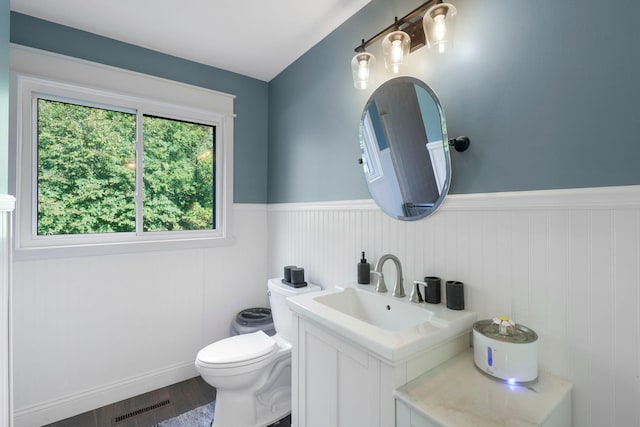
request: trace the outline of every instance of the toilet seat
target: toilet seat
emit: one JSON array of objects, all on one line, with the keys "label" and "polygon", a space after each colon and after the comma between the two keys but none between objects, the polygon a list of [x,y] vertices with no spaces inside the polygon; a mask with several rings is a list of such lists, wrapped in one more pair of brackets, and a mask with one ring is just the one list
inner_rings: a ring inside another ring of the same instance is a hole
[{"label": "toilet seat", "polygon": [[262,331],[258,331],[253,333],[234,336],[221,340],[207,346],[200,351],[197,356],[197,360],[203,367],[218,368],[230,368],[243,366],[256,363],[268,358],[276,351],[278,347],[277,342]]}]

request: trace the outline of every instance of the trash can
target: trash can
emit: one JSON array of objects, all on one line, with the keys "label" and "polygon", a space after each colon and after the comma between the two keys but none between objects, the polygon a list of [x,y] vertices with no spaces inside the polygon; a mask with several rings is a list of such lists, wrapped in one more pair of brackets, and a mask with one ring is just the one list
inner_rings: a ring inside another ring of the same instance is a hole
[{"label": "trash can", "polygon": [[232,336],[241,334],[245,334],[254,332],[261,330],[271,337],[276,333],[270,308],[258,307],[254,307],[243,310],[239,312],[231,323],[230,332]]}]

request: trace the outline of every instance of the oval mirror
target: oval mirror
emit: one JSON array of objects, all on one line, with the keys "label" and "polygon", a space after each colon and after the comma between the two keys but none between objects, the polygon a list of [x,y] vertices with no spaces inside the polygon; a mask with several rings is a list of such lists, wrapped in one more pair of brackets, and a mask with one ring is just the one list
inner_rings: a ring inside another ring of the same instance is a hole
[{"label": "oval mirror", "polygon": [[371,96],[364,109],[360,124],[360,142],[364,172],[370,194],[383,211],[394,218],[404,220],[414,220],[426,217],[437,210],[444,200],[450,186],[451,170],[447,133],[444,113],[436,94],[424,83],[412,77],[398,77],[385,82]]}]

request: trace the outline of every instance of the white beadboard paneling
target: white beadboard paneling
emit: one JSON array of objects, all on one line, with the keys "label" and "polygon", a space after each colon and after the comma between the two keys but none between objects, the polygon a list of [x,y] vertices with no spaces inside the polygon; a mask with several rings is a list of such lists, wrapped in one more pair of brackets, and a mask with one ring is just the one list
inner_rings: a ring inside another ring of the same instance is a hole
[{"label": "white beadboard paneling", "polygon": [[604,425],[639,426],[640,417],[637,407],[640,395],[640,186],[618,187],[449,196],[439,211],[427,219],[415,222],[400,222],[385,216],[371,200],[269,205],[268,210],[269,241],[267,269],[271,275],[281,275],[282,266],[292,263],[305,267],[308,276],[325,288],[356,281],[356,266],[362,249],[373,266],[383,253],[394,253],[402,260],[405,274],[405,290],[409,292],[412,281],[430,275],[464,282],[467,308],[476,311],[480,319],[506,314],[540,334],[540,367],[574,382],[573,415],[575,427],[598,427]]},{"label": "white beadboard paneling", "polygon": [[[506,298],[502,306],[509,303],[512,307],[510,313],[518,322],[527,325],[531,324],[531,315],[529,302],[532,295],[531,288],[534,281],[535,268],[531,266],[534,247],[534,234],[532,228],[533,217],[523,210],[511,213],[510,218],[512,222],[511,227],[507,232],[511,237],[509,244],[504,244],[504,249],[510,253],[511,262],[503,267],[504,271],[509,273],[509,279],[503,288],[503,292],[511,292],[511,298],[508,303]],[[509,255],[503,254],[501,258],[508,261]]]},{"label": "white beadboard paneling", "polygon": [[[498,233],[497,235],[498,222],[497,215],[493,212],[482,212],[483,220],[482,249],[480,253],[483,258],[483,263],[484,269],[478,283],[479,293],[477,314],[480,319],[489,317],[498,312],[495,296],[498,292],[497,281],[497,272],[499,268],[498,247]],[[469,287],[474,287],[470,282]],[[469,307],[475,307],[470,305]]]},{"label": "white beadboard paneling", "polygon": [[568,334],[563,341],[568,351],[570,363],[567,368],[567,377],[571,379],[574,384],[573,413],[577,416],[574,420],[582,419],[590,426],[591,413],[594,409],[590,402],[597,399],[602,399],[600,393],[592,393],[591,389],[592,379],[591,370],[593,354],[591,354],[593,346],[591,341],[592,333],[590,326],[595,321],[592,291],[590,254],[590,226],[589,213],[588,209],[569,211],[568,232],[568,285],[569,285],[567,310]]},{"label": "white beadboard paneling", "polygon": [[[540,211],[531,215],[528,221],[528,231],[529,237],[528,248],[529,268],[518,276],[526,283],[526,296],[523,300],[524,309],[527,314],[521,321],[526,325],[537,325],[535,329],[540,338],[539,350],[540,358],[544,360],[551,360],[548,356],[551,346],[548,340],[548,319],[550,315],[549,303],[555,296],[555,290],[552,286],[552,282],[549,271],[549,246],[548,223],[548,211]],[[547,368],[546,361],[543,367]],[[514,288],[520,288],[517,284]]]},{"label": "white beadboard paneling", "polygon": [[[516,318],[513,309],[513,295],[523,283],[519,280],[513,280],[513,257],[515,248],[512,247],[513,241],[513,213],[506,211],[500,211],[495,213],[497,220],[497,254],[496,277],[497,293],[494,295],[488,295],[489,298],[495,298],[496,302],[497,311],[494,315],[504,315]],[[450,277],[455,278],[455,272],[452,272]],[[473,286],[472,282],[467,285]],[[493,317],[490,313],[488,317]]]},{"label": "white beadboard paneling", "polygon": [[466,281],[471,284],[474,280],[478,282],[478,286],[468,286],[466,290],[465,301],[469,307],[476,307],[477,311],[486,311],[486,307],[481,307],[481,301],[486,301],[479,289],[486,289],[486,284],[483,273],[486,259],[485,252],[486,248],[483,244],[484,241],[483,236],[484,231],[483,228],[485,212],[479,215],[468,215],[466,221],[468,221],[469,227],[468,241],[466,243],[469,249],[467,256],[466,262],[468,266]]},{"label": "white beadboard paneling", "polygon": [[[192,252],[181,260],[185,270],[179,274],[171,267],[180,254],[159,252],[154,254],[120,256],[96,262],[93,258],[49,261],[35,265],[30,262],[34,280],[26,284],[21,273],[21,263],[16,264],[16,290],[14,300],[15,356],[14,373],[16,380],[16,408],[23,408],[34,402],[41,402],[114,382],[114,378],[127,378],[185,361],[197,350],[200,343],[202,308],[197,289],[202,286],[201,269],[195,268],[203,260]],[[33,350],[46,348],[47,363],[41,363],[42,352]]]},{"label": "white beadboard paneling", "polygon": [[0,427],[9,427],[13,425],[12,418],[12,380],[11,339],[11,317],[12,273],[11,264],[12,258],[11,249],[12,245],[11,234],[12,217],[15,204],[14,196],[0,195]]},{"label": "white beadboard paneling", "polygon": [[14,261],[14,389],[17,427],[39,426],[195,376],[193,361],[198,350],[207,344],[228,336],[230,323],[237,312],[244,308],[267,304],[266,290],[267,214],[265,205],[235,205],[234,210],[235,244],[225,247],[42,260]]},{"label": "white beadboard paneling", "polygon": [[[569,333],[574,333],[569,329],[567,309],[570,302],[569,265],[569,216],[567,211],[553,211],[548,213],[548,262],[546,288],[547,299],[544,303],[547,307],[547,324],[545,334],[546,341],[544,358],[545,364],[544,368],[553,372],[567,372],[569,363],[567,346],[565,340]],[[541,287],[538,283],[533,287]]]},{"label": "white beadboard paneling", "polygon": [[595,426],[608,425],[615,419],[613,372],[614,362],[614,312],[613,304],[614,300],[613,265],[612,237],[613,213],[611,209],[590,211],[589,247],[590,255],[590,270],[591,300],[590,305],[592,317],[589,322],[590,333],[592,390],[593,397],[598,396],[603,403],[597,412],[593,407],[591,421]]},{"label": "white beadboard paneling", "polygon": [[626,408],[633,407],[639,403],[637,398],[640,394],[640,344],[638,340],[638,327],[640,320],[638,305],[639,292],[638,285],[640,281],[638,275],[638,211],[622,209],[613,212],[613,258],[612,274],[613,290],[613,327],[611,332],[614,343],[613,348],[614,362],[612,366],[613,370],[614,404],[613,411],[615,416],[613,425],[624,426],[640,425],[640,416],[638,411],[618,411],[618,408]]}]

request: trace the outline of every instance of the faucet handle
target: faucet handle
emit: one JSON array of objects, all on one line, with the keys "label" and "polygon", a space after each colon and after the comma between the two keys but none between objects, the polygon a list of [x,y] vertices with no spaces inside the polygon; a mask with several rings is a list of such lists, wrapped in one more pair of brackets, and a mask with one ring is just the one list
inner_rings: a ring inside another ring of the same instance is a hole
[{"label": "faucet handle", "polygon": [[371,273],[379,277],[378,278],[378,279],[376,287],[376,292],[380,293],[384,293],[388,292],[385,281],[384,282],[384,277],[382,273],[374,270],[372,270]]},{"label": "faucet handle", "polygon": [[418,281],[413,281],[414,285],[414,286],[410,295],[410,301],[414,303],[420,303],[424,302],[424,301],[420,292],[419,287],[420,284],[425,284],[424,282]]}]

